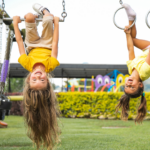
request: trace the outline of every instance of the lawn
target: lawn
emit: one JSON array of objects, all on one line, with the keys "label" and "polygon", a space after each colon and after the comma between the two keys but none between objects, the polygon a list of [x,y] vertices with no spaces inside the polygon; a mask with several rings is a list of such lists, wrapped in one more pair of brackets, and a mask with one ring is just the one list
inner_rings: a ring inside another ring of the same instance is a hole
[{"label": "lawn", "polygon": [[[71,119],[61,118],[60,121],[60,126],[62,130],[61,141],[61,143],[57,146],[56,150],[150,150],[150,122],[148,121],[144,121],[143,124],[139,125],[140,124],[135,125],[134,121],[126,121],[126,122],[118,120],[115,121],[111,120],[84,119]],[[0,128],[0,150],[35,150],[30,140],[26,135],[26,131],[24,125],[23,119],[22,117],[14,116],[10,116],[5,119],[5,122],[9,123],[8,124],[8,128]],[[123,127],[121,128],[114,128],[116,129],[110,128],[102,128],[105,127]]]}]

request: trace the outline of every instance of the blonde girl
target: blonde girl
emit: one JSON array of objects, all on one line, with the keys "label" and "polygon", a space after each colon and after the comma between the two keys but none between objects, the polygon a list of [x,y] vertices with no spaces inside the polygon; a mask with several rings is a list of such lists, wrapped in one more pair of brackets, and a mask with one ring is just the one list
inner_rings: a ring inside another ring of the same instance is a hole
[{"label": "blonde girl", "polygon": [[[25,44],[26,42],[28,53],[30,54],[26,55],[24,46],[22,38],[19,29],[18,25],[21,21],[19,16],[13,16],[13,22],[15,33],[16,39],[18,46],[20,54],[18,61],[24,68],[30,72],[25,81],[25,86],[23,91],[24,101],[24,112],[25,122],[29,131],[27,133],[30,138],[36,145],[38,150],[42,146],[47,148],[48,150],[53,149],[54,145],[58,142],[59,138],[59,129],[57,121],[57,117],[59,113],[57,106],[57,101],[51,85],[48,78],[48,73],[55,69],[59,64],[57,59],[58,51],[59,25],[59,18],[53,16],[47,8],[39,4],[34,4],[33,9],[39,14],[34,16],[31,12],[25,15],[26,34]],[[36,23],[35,19],[42,15],[43,17],[43,29],[41,37],[38,35]],[[53,22],[54,24],[54,32],[53,29]]]}]

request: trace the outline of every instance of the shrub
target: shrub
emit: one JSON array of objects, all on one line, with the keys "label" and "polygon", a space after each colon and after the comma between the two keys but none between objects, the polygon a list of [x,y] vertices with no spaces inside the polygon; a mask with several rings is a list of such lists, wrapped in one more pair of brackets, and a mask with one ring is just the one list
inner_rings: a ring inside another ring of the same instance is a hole
[{"label": "shrub", "polygon": [[[63,117],[69,117],[76,118],[74,117],[83,118],[95,118],[116,119],[120,119],[120,115],[121,111],[120,110],[117,114],[115,111],[115,108],[118,103],[118,101],[122,95],[124,93],[120,92],[115,93],[111,92],[110,93],[106,92],[68,92],[66,93],[60,93],[57,95],[61,112]],[[139,98],[135,98],[137,99],[131,99],[130,104],[129,120],[130,119],[134,119],[137,113],[137,109],[140,103]],[[147,115],[150,116],[150,93],[146,93],[147,107]]]}]

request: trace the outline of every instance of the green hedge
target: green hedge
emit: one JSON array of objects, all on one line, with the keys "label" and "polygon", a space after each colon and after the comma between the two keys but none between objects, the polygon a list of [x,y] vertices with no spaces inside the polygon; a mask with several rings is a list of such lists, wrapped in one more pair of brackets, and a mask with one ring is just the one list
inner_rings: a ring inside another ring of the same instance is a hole
[{"label": "green hedge", "polygon": [[[66,93],[59,93],[57,96],[61,112],[63,117],[67,117],[76,118],[74,117],[81,118],[90,118],[109,119],[120,119],[121,111],[120,111],[117,113],[115,113],[115,108],[118,103],[118,101],[122,95],[124,93],[120,92],[115,93],[111,92],[110,93],[106,92],[82,92],[68,92]],[[130,102],[130,104],[129,119],[133,119],[135,118],[137,113],[137,109],[140,103],[139,97],[135,99],[131,99]],[[150,118],[150,114],[148,113],[150,110],[150,93],[146,93],[147,107],[147,118]]]}]

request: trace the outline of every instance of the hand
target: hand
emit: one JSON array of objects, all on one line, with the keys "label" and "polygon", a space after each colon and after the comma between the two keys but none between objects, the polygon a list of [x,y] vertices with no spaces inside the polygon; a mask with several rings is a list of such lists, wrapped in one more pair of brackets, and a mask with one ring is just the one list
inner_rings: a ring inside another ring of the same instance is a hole
[{"label": "hand", "polygon": [[13,17],[13,21],[14,25],[16,23],[18,23],[16,24],[21,23],[20,16],[15,16]]},{"label": "hand", "polygon": [[129,29],[130,26],[125,26],[124,32],[127,34],[130,34],[131,32],[131,28]]},{"label": "hand", "polygon": [[57,23],[59,23],[59,17],[54,17],[54,24]]}]

